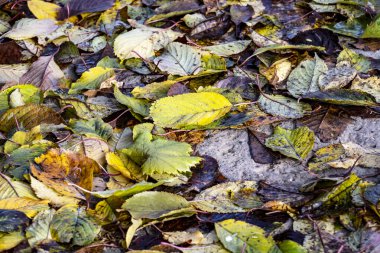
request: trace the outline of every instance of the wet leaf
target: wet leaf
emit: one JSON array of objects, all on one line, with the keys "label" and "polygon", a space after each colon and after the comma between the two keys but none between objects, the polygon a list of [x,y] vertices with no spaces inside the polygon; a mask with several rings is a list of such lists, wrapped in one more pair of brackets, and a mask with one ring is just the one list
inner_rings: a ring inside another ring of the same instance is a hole
[{"label": "wet leaf", "polygon": [[92,242],[100,231],[100,226],[96,223],[92,217],[88,215],[83,207],[79,207],[75,205],[66,205],[59,209],[54,215],[51,222],[50,227],[50,231],[52,238],[60,242],[65,243],[69,243],[73,245],[83,246],[88,244]]},{"label": "wet leaf", "polygon": [[[153,104],[150,110],[150,114],[156,124],[163,127],[169,127],[178,129],[181,128],[194,128],[207,125],[224,116],[231,108],[230,102],[222,95],[212,92],[204,92],[200,93],[192,93],[174,96],[175,97],[162,98]],[[173,111],[173,105],[175,105],[175,111]]]},{"label": "wet leaf", "polygon": [[224,247],[230,251],[234,253],[239,253],[243,251],[252,252],[275,252],[277,247],[272,237],[266,237],[263,229],[257,226],[253,225],[240,221],[230,219],[221,222],[215,223],[216,232]]},{"label": "wet leaf", "polygon": [[309,129],[310,128],[305,127],[301,127],[294,130],[288,130],[278,126],[274,129],[274,134],[265,141],[265,145],[275,151],[277,151],[289,157],[299,160],[305,160],[314,146],[314,132]]}]

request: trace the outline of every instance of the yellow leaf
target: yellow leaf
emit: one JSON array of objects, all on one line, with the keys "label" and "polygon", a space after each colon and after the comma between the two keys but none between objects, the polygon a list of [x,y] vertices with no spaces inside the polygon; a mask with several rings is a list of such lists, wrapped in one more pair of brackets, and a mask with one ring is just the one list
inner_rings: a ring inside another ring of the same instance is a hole
[{"label": "yellow leaf", "polygon": [[33,13],[33,15],[39,19],[51,19],[55,20],[57,16],[57,12],[59,8],[61,7],[57,5],[52,3],[46,2],[39,0],[32,0],[27,2],[29,10]]},{"label": "yellow leaf", "polygon": [[43,210],[49,209],[48,200],[37,200],[25,197],[14,197],[6,199],[0,200],[0,209],[15,210],[17,210],[23,212],[30,218],[34,217],[37,213]]},{"label": "yellow leaf", "polygon": [[229,112],[232,106],[230,102],[223,96],[214,92],[204,92],[200,93],[192,93],[174,96],[175,97],[168,97],[160,99],[153,104],[150,110],[150,114],[156,124],[162,127],[168,127],[176,129],[183,128],[195,128],[205,126],[222,117]]},{"label": "yellow leaf", "polygon": [[103,81],[107,80],[109,78],[114,75],[114,70],[110,68],[96,67],[94,67],[83,73],[81,77],[74,83],[73,83],[69,92],[69,94],[74,94],[78,92],[79,91],[87,89],[98,89]]},{"label": "yellow leaf", "polygon": [[11,249],[18,245],[20,242],[24,240],[24,235],[23,237],[22,231],[16,231],[10,233],[0,232],[0,251],[3,251]]}]

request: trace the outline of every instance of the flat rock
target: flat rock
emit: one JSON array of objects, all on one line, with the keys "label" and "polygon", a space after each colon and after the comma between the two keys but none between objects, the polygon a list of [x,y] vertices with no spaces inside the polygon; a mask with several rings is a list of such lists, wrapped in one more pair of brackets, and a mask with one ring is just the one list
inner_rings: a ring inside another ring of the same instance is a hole
[{"label": "flat rock", "polygon": [[[290,159],[282,159],[274,164],[258,164],[251,158],[248,141],[248,134],[246,130],[222,130],[220,131],[209,131],[207,137],[204,142],[198,145],[196,149],[197,153],[201,155],[208,155],[213,157],[218,161],[220,171],[227,179],[232,181],[245,180],[264,180],[271,184],[282,186],[287,189],[296,189],[300,186],[309,181],[317,178],[317,175],[308,172],[306,167],[296,160]],[[329,143],[316,143],[317,147],[325,146],[331,143],[346,142],[353,142],[365,147],[380,148],[380,119],[367,119],[355,118],[355,122],[347,127],[338,139]],[[359,175],[375,174],[377,170],[369,169],[357,168],[356,171]],[[327,173],[336,175],[344,174],[344,170],[332,170]]]}]

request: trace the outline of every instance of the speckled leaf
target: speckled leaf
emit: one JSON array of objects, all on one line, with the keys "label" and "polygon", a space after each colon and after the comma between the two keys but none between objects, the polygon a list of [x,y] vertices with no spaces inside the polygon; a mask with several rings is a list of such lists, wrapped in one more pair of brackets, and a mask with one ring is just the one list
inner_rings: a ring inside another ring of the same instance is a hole
[{"label": "speckled leaf", "polygon": [[92,217],[87,214],[84,207],[79,207],[75,205],[66,205],[61,208],[55,213],[51,222],[50,229],[51,234],[53,239],[59,242],[64,243],[69,243],[73,245],[82,246],[89,244],[92,242],[100,231],[100,226],[96,223]]},{"label": "speckled leaf", "polygon": [[274,134],[266,140],[265,145],[275,151],[277,151],[289,157],[299,160],[305,160],[312,149],[314,145],[314,138],[315,140],[314,132],[307,127],[301,127],[294,130],[288,130],[278,126],[274,129]]},{"label": "speckled leaf", "polygon": [[326,72],[328,68],[324,61],[319,58],[317,54],[315,54],[315,58],[312,60],[306,60],[301,62],[290,74],[288,78],[287,85],[288,90],[294,97],[298,98],[303,95],[310,92],[318,91],[319,89],[318,85],[319,77]]},{"label": "speckled leaf", "polygon": [[332,104],[344,105],[363,106],[376,106],[377,104],[375,98],[371,95],[365,92],[359,90],[339,89],[330,89],[323,91],[319,91],[306,94],[302,96],[303,99],[307,99],[319,101]]}]

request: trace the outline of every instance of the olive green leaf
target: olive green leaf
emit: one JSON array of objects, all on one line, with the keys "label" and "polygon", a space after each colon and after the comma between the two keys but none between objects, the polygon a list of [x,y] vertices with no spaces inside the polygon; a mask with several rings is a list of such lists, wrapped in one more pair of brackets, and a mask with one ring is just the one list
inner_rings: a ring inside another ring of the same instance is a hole
[{"label": "olive green leaf", "polygon": [[256,252],[265,253],[274,252],[277,248],[275,242],[271,236],[267,237],[265,235],[265,231],[259,227],[245,222],[232,219],[230,219],[215,223],[215,229],[218,237],[222,243],[224,247],[233,253],[250,252]]},{"label": "olive green leaf", "polygon": [[190,203],[184,198],[178,195],[166,192],[146,191],[135,195],[124,202],[122,208],[126,210],[131,214],[134,219],[139,219],[143,218],[152,219],[156,219],[169,214],[170,212],[186,208],[191,208]]},{"label": "olive green leaf", "polygon": [[367,73],[371,68],[371,63],[368,58],[365,57],[348,48],[345,47],[339,54],[337,59],[338,65],[342,64],[346,64],[346,62],[350,63],[352,67],[354,67],[358,72]]},{"label": "olive green leaf", "polygon": [[377,104],[375,98],[371,95],[365,92],[359,90],[339,89],[327,89],[329,90],[319,91],[308,93],[302,96],[303,99],[307,99],[319,101],[332,104],[344,105],[361,106],[376,106]]},{"label": "olive green leaf", "polygon": [[122,104],[127,106],[131,111],[144,117],[147,117],[149,114],[149,106],[150,106],[149,102],[144,99],[140,99],[132,97],[125,95],[121,92],[117,86],[115,86],[114,89],[114,95],[117,101]]},{"label": "olive green leaf", "polygon": [[346,153],[345,152],[343,145],[339,143],[340,144],[332,144],[325,147],[323,147],[316,151],[314,155],[310,161],[308,165],[309,170],[315,171],[319,171],[327,169],[330,167],[328,163],[336,160]]},{"label": "olive green leaf", "polygon": [[312,131],[307,127],[301,127],[294,130],[288,130],[278,126],[274,129],[274,134],[265,141],[265,145],[275,151],[277,151],[289,157],[299,160],[304,160],[308,155],[312,149],[314,145],[315,136],[313,131]]},{"label": "olive green leaf", "polygon": [[112,68],[94,67],[83,73],[81,77],[74,83],[72,83],[71,88],[69,92],[69,94],[75,94],[79,92],[80,91],[88,89],[98,89],[103,81],[107,80],[109,78],[114,75],[114,71]]},{"label": "olive green leaf", "polygon": [[223,96],[214,92],[204,92],[200,93],[191,93],[179,95],[172,97],[163,98],[155,102],[150,109],[150,114],[156,124],[162,127],[168,127],[177,129],[184,128],[195,128],[207,125],[220,118],[230,111],[232,104]]},{"label": "olive green leaf", "polygon": [[262,94],[259,98],[258,103],[261,109],[270,114],[287,118],[301,118],[307,113],[311,111],[311,107],[309,104],[300,102],[292,98],[287,97],[280,95],[274,95]]},{"label": "olive green leaf", "polygon": [[318,83],[320,76],[326,72],[327,72],[328,68],[324,61],[319,58],[317,54],[315,54],[315,58],[312,60],[305,60],[300,63],[290,74],[288,78],[287,85],[288,90],[294,97],[298,98],[304,94],[315,91],[319,91]]},{"label": "olive green leaf", "polygon": [[102,119],[98,118],[92,118],[94,119],[84,120],[78,120],[72,119],[70,120],[68,125],[70,128],[74,133],[84,135],[88,137],[99,137],[106,141],[111,137],[113,130],[111,126],[107,123],[105,123]]},{"label": "olive green leaf", "polygon": [[365,79],[361,79],[358,75],[358,77],[354,79],[350,88],[354,90],[357,90],[365,92],[373,96],[375,99],[377,103],[380,103],[380,78],[376,76],[370,77]]},{"label": "olive green leaf", "polygon": [[29,85],[15,85],[8,88],[0,92],[0,113],[4,110],[15,107],[20,106],[27,104],[38,104],[40,103],[42,99],[42,95],[40,90],[36,87],[28,84]]},{"label": "olive green leaf", "polygon": [[70,204],[62,207],[55,213],[52,219],[50,226],[50,231],[53,239],[59,242],[64,243],[70,243],[73,245],[83,246],[91,243],[95,238],[100,231],[100,226],[96,223],[94,219],[86,213],[85,207],[79,207],[75,205]]},{"label": "olive green leaf", "polygon": [[213,53],[214,54],[225,57],[228,57],[232,55],[238,54],[244,51],[248,46],[251,42],[251,40],[237,40],[239,41],[235,41],[226,43],[218,44],[211,46],[204,47],[203,49],[207,50]]}]

